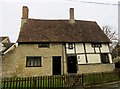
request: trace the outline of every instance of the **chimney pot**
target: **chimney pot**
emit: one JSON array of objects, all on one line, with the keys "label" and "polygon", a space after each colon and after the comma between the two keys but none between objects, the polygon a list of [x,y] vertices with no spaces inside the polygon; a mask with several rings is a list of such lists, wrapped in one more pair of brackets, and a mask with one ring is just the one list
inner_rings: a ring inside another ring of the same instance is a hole
[{"label": "chimney pot", "polygon": [[22,19],[28,19],[29,10],[27,6],[23,6],[22,13]]}]

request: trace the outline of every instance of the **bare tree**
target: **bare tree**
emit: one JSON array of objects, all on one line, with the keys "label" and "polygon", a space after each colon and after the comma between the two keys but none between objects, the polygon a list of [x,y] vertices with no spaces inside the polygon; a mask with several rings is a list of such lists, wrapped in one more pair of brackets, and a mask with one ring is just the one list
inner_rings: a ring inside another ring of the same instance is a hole
[{"label": "bare tree", "polygon": [[114,31],[112,27],[108,26],[103,26],[102,29],[108,38],[112,41],[113,40],[117,40],[116,33],[115,29]]},{"label": "bare tree", "polygon": [[111,45],[110,43],[110,50],[112,51],[114,49],[118,42],[118,38],[115,30],[113,30],[113,28],[109,26],[103,26],[102,29],[106,35],[110,40],[112,43]]}]

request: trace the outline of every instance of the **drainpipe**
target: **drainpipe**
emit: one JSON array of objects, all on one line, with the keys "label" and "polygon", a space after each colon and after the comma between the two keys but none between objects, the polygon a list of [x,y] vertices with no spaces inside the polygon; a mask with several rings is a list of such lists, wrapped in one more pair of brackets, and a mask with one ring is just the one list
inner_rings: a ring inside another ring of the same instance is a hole
[{"label": "drainpipe", "polygon": [[63,76],[64,74],[64,43],[62,43],[62,58],[63,70]]}]

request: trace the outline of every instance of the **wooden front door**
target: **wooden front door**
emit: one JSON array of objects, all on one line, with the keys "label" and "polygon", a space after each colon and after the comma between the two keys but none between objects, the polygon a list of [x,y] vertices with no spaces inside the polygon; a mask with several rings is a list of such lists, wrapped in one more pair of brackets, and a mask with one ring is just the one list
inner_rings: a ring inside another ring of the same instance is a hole
[{"label": "wooden front door", "polygon": [[67,59],[67,72],[70,73],[77,73],[77,60],[76,56],[68,56]]},{"label": "wooden front door", "polygon": [[52,67],[53,75],[61,75],[61,56],[55,56],[52,58],[53,62]]}]

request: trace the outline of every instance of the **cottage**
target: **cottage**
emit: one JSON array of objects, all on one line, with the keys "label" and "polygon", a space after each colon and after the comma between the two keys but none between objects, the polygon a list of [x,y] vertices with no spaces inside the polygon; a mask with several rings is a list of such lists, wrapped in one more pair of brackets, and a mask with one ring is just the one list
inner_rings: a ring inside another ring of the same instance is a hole
[{"label": "cottage", "polygon": [[77,20],[74,19],[74,8],[70,8],[70,19],[66,20],[50,20],[34,19],[28,18],[29,12],[28,8],[27,6],[23,6],[23,12],[22,16],[20,33],[17,41],[18,45],[18,46],[14,51],[12,54],[6,55],[4,62],[8,64],[9,63],[5,61],[8,61],[7,57],[9,57],[10,62],[7,68],[4,66],[7,64],[4,64],[3,72],[5,76],[29,76],[50,75],[58,75],[75,73],[76,74],[86,73],[97,72],[111,71],[114,70],[114,64],[113,64],[109,48],[110,41],[95,21],[91,21]]}]

